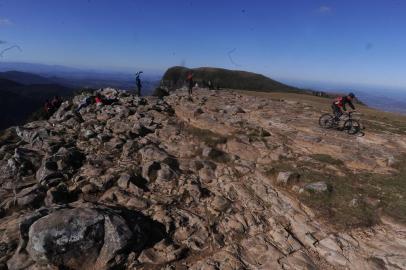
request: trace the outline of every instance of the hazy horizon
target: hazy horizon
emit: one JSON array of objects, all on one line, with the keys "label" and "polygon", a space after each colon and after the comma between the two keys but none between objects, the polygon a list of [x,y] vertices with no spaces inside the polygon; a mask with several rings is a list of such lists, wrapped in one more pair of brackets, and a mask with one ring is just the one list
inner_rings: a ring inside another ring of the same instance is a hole
[{"label": "hazy horizon", "polygon": [[[370,91],[376,94],[382,93],[401,94],[404,98],[406,94],[405,88],[396,88],[378,85],[356,84],[325,81],[310,80],[302,79],[281,77],[264,74],[262,74],[270,78],[296,87],[330,92],[337,91],[362,91],[360,92]],[[51,73],[60,74],[62,73],[57,69],[66,69],[67,74],[68,73],[73,71],[79,73],[88,74],[121,74],[131,76],[135,73],[135,70],[130,68],[119,70],[104,68],[106,69],[100,68],[74,67],[58,64],[53,65],[41,63],[13,62],[0,62],[0,71],[10,71],[14,70],[18,71],[22,71],[40,74],[53,74]],[[144,70],[144,76],[150,78],[156,78],[162,76],[168,67],[161,70],[156,69]],[[37,71],[34,69],[36,65],[45,67],[43,71]],[[33,67],[28,69],[26,68],[19,68],[20,65],[24,66],[27,65],[32,65]],[[251,72],[251,70],[232,68],[232,70],[241,70]],[[199,68],[197,67],[187,67],[190,68]],[[55,67],[55,71],[51,69]]]}]

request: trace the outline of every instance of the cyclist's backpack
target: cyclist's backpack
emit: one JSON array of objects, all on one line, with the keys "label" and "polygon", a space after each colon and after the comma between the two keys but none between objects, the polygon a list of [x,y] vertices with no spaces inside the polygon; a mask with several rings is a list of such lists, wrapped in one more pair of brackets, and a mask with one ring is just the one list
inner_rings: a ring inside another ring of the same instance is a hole
[{"label": "cyclist's backpack", "polygon": [[334,104],[340,107],[344,106],[343,105],[343,97],[337,97],[334,102]]}]

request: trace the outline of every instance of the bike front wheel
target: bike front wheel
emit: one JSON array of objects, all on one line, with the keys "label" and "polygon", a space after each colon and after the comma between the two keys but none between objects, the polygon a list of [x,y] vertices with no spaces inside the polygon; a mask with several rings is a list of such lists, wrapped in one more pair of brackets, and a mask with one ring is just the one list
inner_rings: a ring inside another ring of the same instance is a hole
[{"label": "bike front wheel", "polygon": [[319,119],[319,125],[323,128],[332,128],[334,125],[334,116],[331,115],[331,114],[325,113],[327,114],[323,114]]},{"label": "bike front wheel", "polygon": [[357,133],[361,130],[361,126],[359,122],[356,120],[350,119],[346,121],[345,120],[344,126],[344,130],[346,130],[348,134],[353,135]]}]

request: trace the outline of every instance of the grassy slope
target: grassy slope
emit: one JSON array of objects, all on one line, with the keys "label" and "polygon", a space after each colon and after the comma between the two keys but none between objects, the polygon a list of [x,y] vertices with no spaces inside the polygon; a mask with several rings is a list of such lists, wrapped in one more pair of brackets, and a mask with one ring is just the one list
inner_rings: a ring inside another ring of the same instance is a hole
[{"label": "grassy slope", "polygon": [[[361,120],[367,130],[370,130],[376,132],[390,132],[400,134],[406,134],[406,116],[401,114],[380,111],[366,106],[357,104],[356,108],[360,113]],[[238,91],[240,92],[249,95],[266,97],[276,99],[289,99],[289,100],[305,102],[315,108],[319,108],[321,112],[330,112],[331,100],[324,98],[315,96],[292,93],[274,92],[276,93],[267,93],[244,91]]]},{"label": "grassy slope", "polygon": [[311,169],[305,164],[299,164],[298,168],[292,170],[300,174],[304,183],[308,183],[318,181],[326,181],[331,188],[330,192],[322,194],[314,194],[310,196],[304,193],[298,197],[306,204],[317,211],[317,213],[339,228],[347,228],[369,226],[376,224],[379,220],[378,215],[383,214],[392,217],[393,219],[406,224],[406,157],[403,157],[397,165],[398,173],[391,175],[383,175],[372,173],[349,174],[345,176],[338,176],[324,169],[326,165],[332,164],[345,171],[345,164],[330,163],[335,160],[331,158],[320,161],[318,166]]},{"label": "grassy slope", "polygon": [[[262,92],[266,93],[275,92],[298,94],[304,94],[312,96],[318,96],[324,98],[331,98],[335,96],[334,94],[306,89],[299,88],[284,84],[260,74],[244,71],[221,69],[223,68],[204,67],[191,69],[179,66],[175,66],[168,69],[163,76],[160,84],[162,88],[172,91],[180,88],[186,85],[186,81],[188,74],[192,71],[194,75],[194,82],[197,82],[202,88],[208,88],[208,81],[211,81],[214,89],[221,89],[232,90],[244,89],[244,91]],[[154,95],[161,96],[160,88],[155,90]],[[363,104],[361,101],[357,100],[356,103]]]},{"label": "grassy slope", "polygon": [[[303,182],[308,183],[318,181],[326,181],[331,188],[330,192],[323,194],[314,194],[309,197],[306,193],[299,195],[299,199],[314,210],[320,217],[324,218],[331,224],[340,229],[344,229],[356,227],[370,226],[379,222],[378,215],[386,215],[399,222],[406,224],[406,156],[399,157],[399,162],[394,166],[399,171],[392,175],[383,175],[372,173],[349,174],[345,176],[337,176],[335,172],[327,169],[326,166],[333,165],[346,171],[344,163],[328,155],[314,155],[310,157],[318,162],[318,165],[295,162],[298,167],[293,168],[289,162],[282,162],[274,169],[281,170],[289,170],[299,173]],[[406,135],[406,116],[394,113],[383,112],[360,105],[356,107],[361,113],[362,122],[366,127],[366,132],[371,131],[381,133],[391,132]],[[331,100],[313,96],[291,93],[259,93],[244,91],[239,91],[247,95],[259,96],[274,99],[286,99],[304,102],[323,112],[329,112]],[[354,206],[350,206],[353,199]]]}]

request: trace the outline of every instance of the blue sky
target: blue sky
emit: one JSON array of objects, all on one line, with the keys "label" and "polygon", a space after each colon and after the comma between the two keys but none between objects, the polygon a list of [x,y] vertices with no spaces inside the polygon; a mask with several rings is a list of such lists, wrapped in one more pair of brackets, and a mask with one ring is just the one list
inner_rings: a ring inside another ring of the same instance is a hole
[{"label": "blue sky", "polygon": [[189,67],[213,66],[258,72],[283,81],[321,83],[334,86],[369,85],[377,88],[406,89],[406,0],[314,1],[310,0],[248,1],[175,0],[171,1],[132,0],[0,0],[0,45],[3,49],[16,43],[23,50],[13,49],[5,52],[1,61],[18,61],[126,71],[132,72],[137,69],[162,71],[173,65],[185,65]]}]

